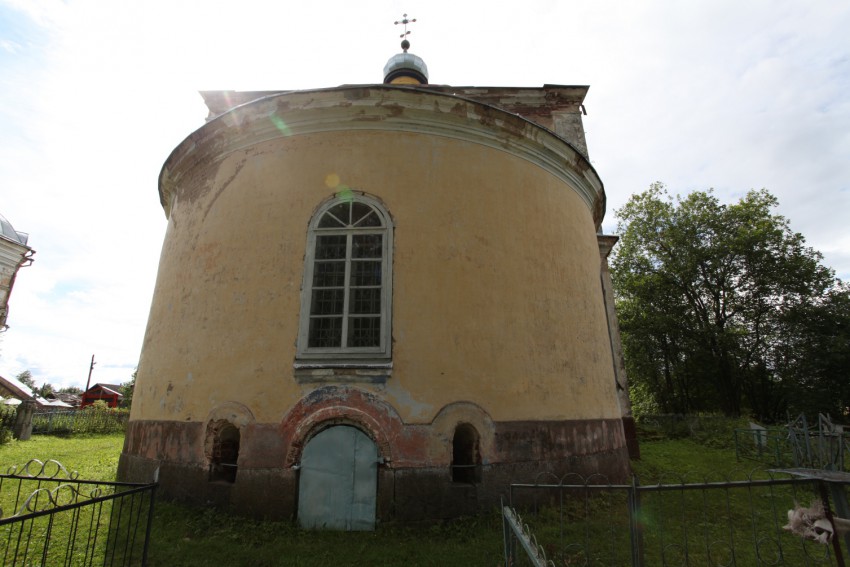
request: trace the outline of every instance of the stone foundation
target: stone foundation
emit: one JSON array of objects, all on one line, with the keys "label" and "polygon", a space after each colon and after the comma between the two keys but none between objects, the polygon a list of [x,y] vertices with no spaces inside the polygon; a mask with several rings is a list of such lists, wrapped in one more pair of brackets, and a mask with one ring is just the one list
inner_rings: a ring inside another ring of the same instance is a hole
[{"label": "stone foundation", "polygon": [[[510,483],[556,483],[570,472],[581,475],[602,474],[611,482],[623,482],[630,472],[627,446],[620,419],[543,422],[491,422],[492,431],[482,431],[482,463],[480,467],[480,482],[469,484],[452,482],[450,449],[443,451],[431,425],[401,426],[401,438],[394,435],[384,442],[376,440],[383,463],[378,467],[376,515],[379,521],[411,521],[457,517],[492,509],[507,495]],[[235,482],[210,481],[209,463],[204,454],[203,423],[135,421],[130,424],[119,466],[119,480],[131,482],[150,482],[159,468],[160,494],[165,498],[201,506],[214,506],[257,518],[294,519],[297,511],[298,486],[297,447],[304,444],[304,439],[293,439],[280,424],[250,424],[244,428]],[[414,455],[422,459],[419,467],[412,463]]]}]

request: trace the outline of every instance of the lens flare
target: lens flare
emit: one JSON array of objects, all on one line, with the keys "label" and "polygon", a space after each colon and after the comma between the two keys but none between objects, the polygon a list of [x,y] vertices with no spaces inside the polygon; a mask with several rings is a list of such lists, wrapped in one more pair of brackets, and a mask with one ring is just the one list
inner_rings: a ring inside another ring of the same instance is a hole
[{"label": "lens flare", "polygon": [[343,201],[349,202],[353,201],[353,191],[349,186],[342,184],[339,175],[335,173],[328,173],[325,178],[325,185],[329,188],[337,190],[336,195],[337,198]]},{"label": "lens flare", "polygon": [[329,173],[325,179],[325,183],[327,187],[332,189],[338,187],[340,183],[340,179],[338,175],[334,173]]},{"label": "lens flare", "polygon": [[281,118],[276,115],[272,115],[270,118],[271,121],[280,132],[286,136],[291,135],[291,130],[285,122]]},{"label": "lens flare", "polygon": [[339,185],[338,187],[340,190],[336,193],[336,197],[341,200],[348,202],[353,201],[353,192],[349,186],[343,185]]}]

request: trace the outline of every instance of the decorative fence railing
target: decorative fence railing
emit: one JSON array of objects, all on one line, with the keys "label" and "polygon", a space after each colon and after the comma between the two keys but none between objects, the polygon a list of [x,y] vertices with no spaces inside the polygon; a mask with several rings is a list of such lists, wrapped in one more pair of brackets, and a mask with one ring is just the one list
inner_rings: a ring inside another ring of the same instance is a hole
[{"label": "decorative fence railing", "polygon": [[850,471],[850,435],[844,433],[842,426],[834,424],[830,418],[821,414],[816,423],[809,423],[803,414],[784,426],[767,428],[752,423],[750,429],[735,429],[735,452],[739,460],[744,458],[755,460],[777,467],[804,467],[840,471]]},{"label": "decorative fence railing", "polygon": [[108,433],[125,431],[129,416],[129,411],[121,411],[90,409],[82,409],[78,410],[46,411],[34,411],[32,419],[32,434],[51,434],[64,435],[76,433]]},{"label": "decorative fence railing", "polygon": [[825,515],[839,504],[847,508],[846,488],[850,480],[828,483],[814,478],[801,478],[781,472],[762,471],[747,476],[746,480],[690,483],[678,478],[676,482],[642,486],[635,480],[630,484],[608,484],[604,478],[596,476],[586,480],[574,474],[550,483],[512,484],[510,488],[510,506],[502,508],[505,537],[505,565],[566,566],[722,566],[726,567],[783,566],[844,566],[847,537],[834,536],[828,545],[809,541],[782,528],[788,521],[788,510],[812,502],[826,502]]},{"label": "decorative fence railing", "polygon": [[75,473],[70,473],[58,462],[32,460],[19,469],[12,467],[7,474],[0,474],[0,563],[4,566],[127,566],[146,565],[156,484],[137,484],[80,480]]}]

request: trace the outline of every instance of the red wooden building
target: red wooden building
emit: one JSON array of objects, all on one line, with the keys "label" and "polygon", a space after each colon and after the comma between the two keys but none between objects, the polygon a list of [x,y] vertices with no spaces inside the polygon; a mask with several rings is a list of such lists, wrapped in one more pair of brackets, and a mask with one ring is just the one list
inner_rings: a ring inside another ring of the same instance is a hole
[{"label": "red wooden building", "polygon": [[97,383],[89,388],[87,391],[82,394],[82,399],[80,407],[83,408],[94,403],[96,400],[103,400],[110,408],[114,408],[118,406],[120,401],[123,397],[120,391],[120,385]]}]

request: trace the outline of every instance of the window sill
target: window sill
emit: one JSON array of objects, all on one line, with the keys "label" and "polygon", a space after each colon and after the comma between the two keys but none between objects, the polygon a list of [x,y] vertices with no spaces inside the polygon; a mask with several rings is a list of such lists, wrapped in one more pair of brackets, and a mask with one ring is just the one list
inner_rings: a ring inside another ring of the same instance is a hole
[{"label": "window sill", "polygon": [[385,384],[387,380],[392,374],[393,362],[361,361],[307,361],[301,360],[294,363],[294,377],[298,384],[350,383],[371,384]]}]

